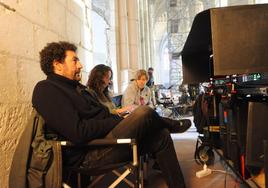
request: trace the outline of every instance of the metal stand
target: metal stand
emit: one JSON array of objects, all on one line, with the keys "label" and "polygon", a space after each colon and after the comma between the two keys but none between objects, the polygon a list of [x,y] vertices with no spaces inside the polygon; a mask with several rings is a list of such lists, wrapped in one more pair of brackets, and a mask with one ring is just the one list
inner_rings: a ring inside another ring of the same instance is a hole
[{"label": "metal stand", "polygon": [[224,162],[232,171],[239,179],[240,180],[242,180],[240,181],[249,188],[250,188],[250,186],[247,182],[235,168],[234,170],[234,168],[230,163],[222,154],[219,149],[214,149],[214,150],[219,156],[222,161],[224,161]]}]

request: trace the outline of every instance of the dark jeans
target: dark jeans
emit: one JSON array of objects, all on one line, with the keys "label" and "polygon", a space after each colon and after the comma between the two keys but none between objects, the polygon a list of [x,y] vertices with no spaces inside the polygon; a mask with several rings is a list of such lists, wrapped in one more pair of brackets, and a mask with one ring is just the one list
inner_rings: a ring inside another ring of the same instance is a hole
[{"label": "dark jeans", "polygon": [[[141,106],[134,111],[126,118],[119,123],[106,137],[109,138],[135,138],[137,141],[140,154],[153,154],[156,158],[164,177],[167,183],[170,188],[176,187],[180,188],[185,187],[184,180],[176,154],[174,147],[173,142],[171,138],[170,133],[166,127],[169,127],[168,122],[163,120],[155,111],[150,108],[146,106]],[[93,151],[89,151],[86,156],[82,165],[84,169],[85,168],[96,164],[100,165],[111,164],[124,161],[131,159],[131,154],[128,149],[121,147],[108,147],[102,149]]]}]

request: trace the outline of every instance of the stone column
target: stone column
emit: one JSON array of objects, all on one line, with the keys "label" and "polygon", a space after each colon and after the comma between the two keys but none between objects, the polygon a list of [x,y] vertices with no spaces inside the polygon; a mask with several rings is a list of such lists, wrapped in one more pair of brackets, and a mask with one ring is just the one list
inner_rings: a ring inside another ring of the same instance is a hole
[{"label": "stone column", "polygon": [[152,29],[150,15],[150,9],[149,5],[148,0],[139,0],[139,10],[140,28],[140,32],[141,40],[140,47],[141,59],[141,63],[140,63],[142,68],[147,69],[147,67],[152,66],[151,56],[152,52]]},{"label": "stone column", "polygon": [[117,37],[117,54],[118,64],[117,62],[118,68],[118,79],[119,93],[124,91],[133,75],[141,66],[141,62],[139,56],[139,28],[138,5],[138,0],[116,0],[116,8],[117,16],[116,21]]},{"label": "stone column", "polygon": [[130,70],[136,70],[140,68],[141,62],[139,58],[139,52],[138,54],[139,44],[139,27],[138,8],[138,4],[137,0],[127,0],[127,4],[128,20],[128,31],[129,41],[128,45],[129,49],[129,66]]},{"label": "stone column", "polygon": [[129,67],[129,60],[128,39],[128,25],[127,20],[128,22],[127,15],[127,1],[125,0],[117,0],[115,1],[116,5],[115,7],[116,15],[116,30],[117,56],[118,76],[118,87],[119,93],[122,92],[123,88],[122,90],[123,85],[127,85],[128,81],[128,73],[127,71]]},{"label": "stone column", "polygon": [[145,55],[145,61],[143,63],[143,68],[145,68],[145,69],[150,66],[152,66],[151,57],[151,47],[152,43],[151,36],[151,26],[150,13],[150,9],[149,5],[148,0],[145,0],[144,3],[144,21],[145,19],[144,26],[145,30],[143,31],[145,32],[144,35],[145,36],[144,40],[145,52],[144,57]]},{"label": "stone column", "polygon": [[145,28],[144,11],[144,0],[139,0],[139,15],[140,25],[139,29],[140,35],[140,42],[139,46],[140,58],[141,62],[145,62],[145,56],[146,52],[144,43],[145,43]]},{"label": "stone column", "polygon": [[154,55],[153,51],[154,47],[153,36],[153,21],[151,9],[151,5],[148,1],[148,0],[147,1],[148,13],[147,12],[148,26],[148,50],[149,48],[148,53],[148,60],[147,67],[145,68],[151,67],[155,67],[154,63],[152,59],[153,59],[153,53]]}]

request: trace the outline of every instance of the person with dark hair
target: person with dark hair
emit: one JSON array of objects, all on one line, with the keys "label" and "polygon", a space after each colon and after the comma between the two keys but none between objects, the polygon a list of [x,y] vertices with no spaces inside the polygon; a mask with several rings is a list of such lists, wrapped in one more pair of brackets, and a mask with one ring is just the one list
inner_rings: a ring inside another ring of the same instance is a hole
[{"label": "person with dark hair", "polygon": [[99,99],[99,101],[109,109],[110,113],[115,114],[121,115],[123,116],[127,114],[133,110],[133,106],[132,105],[126,106],[122,108],[116,108],[115,104],[112,101],[109,90],[109,87],[112,83],[112,79],[113,73],[110,67],[103,64],[99,64],[94,67],[91,71],[88,80],[87,85],[89,89],[89,91]]},{"label": "person with dark hair", "polygon": [[151,67],[149,67],[148,70],[148,80],[146,84],[149,88],[152,88],[154,85],[154,80],[153,73],[154,69]]},{"label": "person with dark hair", "polygon": [[[80,73],[82,67],[73,44],[66,42],[59,42],[55,43],[48,43],[40,53],[40,60],[42,69],[48,78],[37,83],[33,91],[32,102],[33,106],[44,119],[46,124],[46,132],[55,134],[59,139],[71,141],[75,145],[80,145],[97,138],[135,138],[139,146],[139,154],[151,154],[155,156],[165,179],[170,188],[181,188],[185,187],[184,180],[176,154],[170,132],[175,128],[181,128],[177,121],[165,121],[153,110],[146,106],[142,106],[133,111],[128,117],[124,118],[110,113],[107,107],[101,104],[95,96],[88,92],[87,87],[79,83]],[[69,166],[83,168],[85,172],[90,167],[94,167],[126,161],[131,159],[131,153],[126,151],[124,148],[106,146],[101,149],[92,148],[89,150],[79,147],[71,149],[63,149],[63,166],[67,165]]]},{"label": "person with dark hair", "polygon": [[[65,59],[67,55],[67,50],[69,54],[70,53],[74,52],[78,49],[77,48],[75,45],[65,42],[58,42],[60,43],[52,42],[54,43],[50,43],[49,50],[44,50],[40,52],[40,63],[42,71],[47,75],[52,74],[54,71],[54,67],[53,63],[61,62],[63,62]],[[80,60],[76,57],[77,59],[73,59],[77,62],[80,62],[77,60]],[[82,67],[80,63],[81,68],[80,66],[79,68],[79,72]],[[62,67],[62,64],[60,63],[61,64],[56,64]],[[69,78],[72,75],[68,75]],[[79,80],[82,78],[78,79]]]},{"label": "person with dark hair", "polygon": [[[112,78],[112,71],[110,67],[103,64],[99,64],[94,67],[91,71],[87,84],[88,88],[88,91],[98,99],[100,103],[101,103],[109,109],[110,113],[119,115],[125,113],[123,112],[128,111],[130,113],[135,109],[142,105],[138,102],[133,101],[135,102],[129,101],[131,102],[129,106],[125,106],[121,109],[115,109],[115,105],[112,103],[108,88]],[[138,88],[142,88],[146,87],[148,90],[146,91],[150,91],[150,89],[146,86],[145,85],[147,77],[147,74],[145,70],[141,69],[136,72],[135,80],[139,80],[135,84],[134,86]],[[176,125],[176,129],[169,130],[173,133],[180,133],[184,132],[189,128],[191,124],[190,120],[181,120],[177,121],[177,125],[181,124],[182,126],[181,127],[177,126]],[[131,93],[134,96],[138,95],[136,90],[128,89],[129,91],[127,94]],[[171,121],[176,122],[176,120],[170,120],[169,118],[161,117],[165,122],[166,120],[168,124]],[[144,101],[148,101],[150,96],[149,92],[147,98],[143,99]],[[130,86],[127,88],[132,88],[132,85],[128,85]],[[140,94],[139,94],[140,97],[142,95]],[[143,92],[143,96],[145,96],[144,94]],[[144,78],[143,80],[141,79]]]}]

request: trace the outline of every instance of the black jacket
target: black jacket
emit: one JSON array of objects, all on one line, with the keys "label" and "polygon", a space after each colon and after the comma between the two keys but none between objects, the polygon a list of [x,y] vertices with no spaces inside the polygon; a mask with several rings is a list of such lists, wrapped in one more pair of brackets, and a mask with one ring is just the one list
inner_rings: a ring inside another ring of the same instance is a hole
[{"label": "black jacket", "polygon": [[42,117],[34,110],[33,110],[29,119],[20,138],[15,150],[12,161],[10,169],[9,180],[9,188],[28,188],[32,187],[53,188],[62,188],[62,159],[60,147],[60,142],[48,141],[44,139],[43,129],[44,121]]},{"label": "black jacket", "polygon": [[[62,76],[56,74],[52,74],[48,76],[46,80],[41,81],[35,86],[32,99],[33,106],[40,114],[44,118],[48,132],[56,133],[60,138],[71,141],[75,144],[82,144],[97,138],[104,138],[122,119],[121,117],[110,114],[108,109],[99,102],[98,102],[97,98],[90,94],[85,87],[78,82],[73,80],[70,80]],[[75,156],[73,156],[73,160],[77,160],[82,157],[83,153],[82,151],[75,151]]]}]

